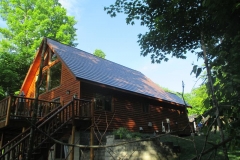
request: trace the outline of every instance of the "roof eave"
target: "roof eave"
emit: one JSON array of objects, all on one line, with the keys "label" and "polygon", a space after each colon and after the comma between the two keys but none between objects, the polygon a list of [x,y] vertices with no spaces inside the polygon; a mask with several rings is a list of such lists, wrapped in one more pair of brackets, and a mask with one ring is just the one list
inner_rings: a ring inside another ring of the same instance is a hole
[{"label": "roof eave", "polygon": [[104,84],[99,83],[97,82],[91,81],[77,77],[76,78],[77,80],[88,83],[102,87],[105,87],[106,88],[115,90],[131,94],[147,98],[161,102],[167,103],[173,105],[181,107],[185,107],[187,108],[191,106],[188,106],[174,102],[169,101],[159,98],[153,97],[138,93],[130,91],[115,87]]}]

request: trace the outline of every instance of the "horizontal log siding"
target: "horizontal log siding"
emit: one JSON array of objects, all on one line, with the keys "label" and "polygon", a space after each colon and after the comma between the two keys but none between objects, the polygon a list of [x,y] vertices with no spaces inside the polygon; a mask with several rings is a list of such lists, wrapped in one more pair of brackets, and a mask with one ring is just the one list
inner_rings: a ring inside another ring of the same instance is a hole
[{"label": "horizontal log siding", "polygon": [[[59,97],[61,102],[66,104],[67,102],[71,101],[74,94],[78,94],[76,95],[80,96],[80,81],[76,80],[76,79],[70,72],[66,66],[62,63],[61,81],[61,85],[58,87],[54,88],[51,90],[44,93],[39,96],[40,99],[48,100],[52,100]],[[35,79],[34,79],[28,92],[26,95],[28,97],[34,97],[35,87]],[[65,93],[68,89],[70,92],[70,94],[69,95]],[[37,72],[36,76],[38,74]]]},{"label": "horizontal log siding", "polygon": [[[161,134],[162,128],[162,121],[166,122],[166,118],[169,118],[171,123],[171,130],[175,131],[180,130],[184,128],[188,125],[188,119],[183,108],[183,107],[173,105],[145,98],[145,97],[133,95],[115,90],[111,90],[105,87],[101,87],[81,82],[81,98],[88,99],[94,99],[95,93],[99,93],[105,95],[113,95],[113,106],[114,110],[111,112],[95,111],[95,119],[97,123],[99,130],[105,130],[107,125],[106,121],[108,124],[113,116],[113,120],[111,124],[108,129],[109,132],[120,127],[125,127],[132,131],[139,131],[139,127],[143,128],[144,132],[148,133],[152,133],[157,129]],[[142,107],[143,103],[150,104],[148,113],[144,113]],[[152,122],[153,127],[148,127],[148,122]]]}]

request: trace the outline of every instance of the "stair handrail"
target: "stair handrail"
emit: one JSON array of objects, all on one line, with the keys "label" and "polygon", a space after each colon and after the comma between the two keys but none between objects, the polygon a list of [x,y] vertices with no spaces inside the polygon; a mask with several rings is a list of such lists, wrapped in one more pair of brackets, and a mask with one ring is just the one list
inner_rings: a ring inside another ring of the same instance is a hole
[{"label": "stair handrail", "polygon": [[[5,155],[9,156],[10,152],[16,148],[21,146],[28,145],[28,140],[25,139],[28,139],[30,135],[29,130],[28,128],[26,131],[21,134],[5,145],[0,149],[0,158],[5,156]],[[83,101],[91,103],[91,101],[90,100],[78,99],[74,99],[68,103],[63,107],[59,107],[57,108],[53,111],[48,114],[48,116],[47,116],[42,119],[36,124],[38,129],[41,130],[41,127],[45,127],[43,126],[51,121],[50,120],[54,119],[59,114],[68,107],[70,106],[74,107],[74,101],[77,100]],[[74,117],[74,112],[72,112],[72,115],[69,115],[68,120],[66,116],[66,121],[64,118],[61,120],[65,120],[61,126],[59,127],[61,127]],[[11,146],[6,152],[5,150],[9,145]],[[20,153],[20,151],[19,152],[18,156],[19,156],[24,153]],[[55,133],[58,130],[55,130],[51,135]],[[40,144],[38,146],[34,148],[34,150],[37,149]],[[12,146],[9,144],[14,143]],[[21,150],[21,149],[18,148],[18,150]],[[24,140],[26,141],[24,144]],[[74,109],[71,110],[74,111]],[[46,137],[45,141],[47,139]]]},{"label": "stair handrail", "polygon": [[[21,138],[22,140],[24,136],[25,138],[27,135],[26,133],[30,131],[30,127],[28,128],[23,132],[21,133],[9,142],[6,144],[1,148],[0,149],[0,156],[1,154],[1,153],[6,152],[5,150],[7,147],[8,146],[12,143],[15,143],[15,141],[20,142],[21,142]],[[61,104],[59,107],[55,108],[52,112],[48,113],[45,117],[41,118],[38,122],[37,120],[36,126],[37,126],[43,122],[47,119],[48,119],[50,115],[51,115],[60,108],[62,108]],[[20,140],[18,140],[19,138]],[[16,145],[18,145],[17,143]]]},{"label": "stair handrail", "polygon": [[[73,100],[68,103],[63,107],[62,107],[56,112],[46,119],[48,119],[49,120],[53,118],[54,117],[60,113],[58,112],[60,112],[66,108],[66,107],[72,103],[74,103],[74,100],[83,101],[88,102],[92,102],[90,100],[80,99],[78,99],[74,98]],[[43,123],[42,123],[37,127],[39,128],[45,124],[46,122],[47,124],[47,121],[43,121]],[[71,118],[72,118],[76,115],[72,115]]]},{"label": "stair handrail", "polygon": [[[10,152],[15,148],[23,145],[29,142],[25,139],[29,138],[30,134],[28,131],[29,131],[29,127],[26,131],[21,134],[5,145],[0,149],[0,158],[6,156],[4,155],[8,155],[9,157]],[[73,107],[73,105],[75,100],[78,100],[87,102],[91,103],[91,101],[82,99],[73,99],[73,101],[71,101],[68,103],[63,107],[59,107],[55,109],[55,110],[51,112],[37,123],[38,127],[37,128],[41,130],[41,127],[45,125],[47,123],[54,118],[65,109],[70,106],[71,106],[71,103]],[[66,118],[66,122],[64,122],[64,124],[73,118],[73,116],[69,116],[67,120]],[[5,149],[10,145],[11,146],[6,152]],[[39,145],[35,147],[34,150],[38,148]],[[12,146],[9,144],[13,143],[14,141],[14,143]],[[28,142],[23,142],[25,140]],[[20,140],[18,139],[21,138]],[[73,110],[74,112],[74,109]],[[55,131],[56,133],[56,130]]]}]

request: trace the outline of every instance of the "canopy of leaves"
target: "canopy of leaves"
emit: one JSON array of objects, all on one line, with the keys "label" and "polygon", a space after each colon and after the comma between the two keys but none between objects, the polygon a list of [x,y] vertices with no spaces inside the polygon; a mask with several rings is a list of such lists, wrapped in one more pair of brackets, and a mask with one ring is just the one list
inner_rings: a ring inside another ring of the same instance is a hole
[{"label": "canopy of leaves", "polygon": [[20,89],[23,80],[33,59],[33,56],[38,48],[43,37],[48,37],[56,40],[68,45],[75,46],[76,28],[75,30],[74,26],[76,22],[73,17],[67,16],[66,11],[57,0],[2,0],[0,4],[0,15],[2,19],[6,22],[7,28],[0,27],[0,33],[2,38],[0,40],[0,62],[1,66],[0,73],[0,85],[5,92],[9,88],[10,93]]},{"label": "canopy of leaves", "polygon": [[115,17],[117,13],[123,13],[127,14],[126,23],[129,24],[134,24],[135,20],[139,20],[141,24],[148,27],[149,31],[144,34],[139,34],[139,43],[141,47],[141,54],[145,56],[150,53],[151,55],[152,62],[160,63],[162,60],[167,61],[169,55],[179,58],[186,59],[186,52],[190,51],[194,52],[194,50],[200,47],[201,31],[204,31],[207,35],[210,32],[213,24],[208,22],[208,18],[204,19],[202,17],[205,13],[205,8],[201,5],[202,1],[200,0],[189,1],[185,0],[168,0],[164,1],[154,0],[116,0],[114,5],[110,5],[109,7],[105,7],[106,12],[112,16],[110,17]]},{"label": "canopy of leaves", "polygon": [[98,49],[96,49],[93,54],[94,55],[99,57],[105,59],[106,55],[105,54],[102,50]]},{"label": "canopy of leaves", "polygon": [[[149,31],[144,34],[139,34],[139,42],[141,49],[141,54],[144,56],[151,54],[152,62],[160,63],[162,60],[167,61],[169,55],[179,58],[186,58],[186,52],[188,51],[195,52],[201,59],[203,56],[203,51],[196,52],[196,49],[205,46],[207,54],[205,60],[206,63],[210,68],[212,72],[208,72],[208,77],[213,77],[208,80],[213,80],[215,92],[212,94],[216,95],[219,106],[226,119],[234,118],[235,120],[240,119],[240,71],[239,73],[240,64],[240,4],[239,0],[233,0],[229,1],[223,0],[163,0],[116,0],[114,4],[104,8],[111,17],[115,17],[117,13],[123,13],[127,15],[126,22],[128,24],[134,24],[136,20],[141,22],[139,23],[148,27]],[[230,133],[233,135],[239,134],[239,127],[231,127]],[[194,72],[198,75],[203,71],[204,67],[199,67],[195,66]],[[207,90],[213,90],[211,84],[207,82]],[[204,97],[205,93],[199,93],[201,90],[194,91],[196,95],[200,94]],[[214,111],[212,116],[219,113]],[[212,95],[210,95],[209,100],[213,99]]]},{"label": "canopy of leaves", "polygon": [[188,110],[189,115],[202,115],[206,110],[210,108],[210,105],[208,97],[207,90],[205,85],[203,85],[198,88],[193,89],[191,92],[192,93],[186,93],[184,96],[185,100],[189,103],[192,108]]}]

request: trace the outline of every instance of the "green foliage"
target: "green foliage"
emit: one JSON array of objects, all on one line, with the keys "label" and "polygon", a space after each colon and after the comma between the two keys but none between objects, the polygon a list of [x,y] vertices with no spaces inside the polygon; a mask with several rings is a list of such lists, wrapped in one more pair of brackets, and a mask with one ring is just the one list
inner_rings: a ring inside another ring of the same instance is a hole
[{"label": "green foliage", "polygon": [[[193,89],[191,92],[192,93],[184,93],[184,95],[183,96],[187,104],[191,106],[193,108],[188,108],[188,114],[191,115],[201,115],[210,108],[210,102],[208,98],[208,92],[206,88],[206,85],[203,85],[198,88]],[[182,97],[181,93],[176,92],[168,89],[169,88],[161,87],[163,90],[168,92],[173,93],[177,95],[182,98]]]},{"label": "green foliage", "polygon": [[208,97],[208,93],[205,85],[203,85],[198,88],[193,89],[191,92],[184,95],[185,99],[192,108],[190,109],[188,109],[189,114],[192,115],[194,114],[201,115],[208,109],[210,108],[209,100]]},{"label": "green foliage", "polygon": [[[159,139],[160,141],[167,142],[173,142],[174,145],[180,145],[181,149],[181,154],[179,154],[177,159],[182,160],[189,160],[194,158],[195,156],[196,158],[196,149],[199,156],[200,152],[201,153],[204,146],[204,142],[206,137],[205,135],[198,136],[194,136],[194,141],[196,148],[193,145],[193,138],[192,136],[186,137],[178,137],[170,135],[165,135],[167,136],[161,137]],[[203,156],[201,159],[205,160],[209,159],[222,160],[224,159],[222,151],[219,147],[218,149],[214,150],[211,152]],[[219,135],[212,132],[209,133],[208,138],[206,145],[206,150],[211,148],[215,145],[212,144],[219,144],[217,143],[221,140],[220,139]],[[229,159],[232,160],[236,160],[239,158],[240,154],[239,149],[240,151],[240,147],[238,146],[230,145],[234,147],[234,149],[233,150],[229,150],[228,155],[229,153]],[[234,143],[233,141],[226,144],[229,146],[230,143]]]},{"label": "green foliage", "polygon": [[[240,117],[240,74],[239,70],[240,66],[240,6],[238,1],[212,0],[194,0],[190,1],[180,0],[167,1],[151,0],[116,0],[114,4],[104,8],[111,17],[115,17],[117,13],[123,13],[127,15],[126,24],[133,24],[137,21],[146,26],[150,30],[144,34],[139,34],[139,42],[141,49],[141,54],[144,56],[151,54],[152,62],[156,62],[167,61],[169,56],[185,59],[187,50],[197,54],[199,58],[203,58],[203,51],[198,51],[197,49],[205,45],[207,54],[204,61],[210,66],[212,74],[208,73],[214,84],[214,88],[208,83],[206,83],[206,88],[201,88],[193,91],[193,95],[187,95],[191,98],[186,98],[188,102],[194,107],[191,112],[200,114],[204,112],[203,106],[208,106],[213,107],[212,95],[207,96],[207,91],[215,90],[214,95],[216,95],[220,108],[221,113],[225,118],[221,120],[225,122],[232,118],[235,119],[230,123],[226,123],[225,127],[231,135],[236,135],[240,127],[232,128],[232,123],[236,122]],[[203,67],[193,66],[193,72],[198,77],[205,68]],[[216,116],[216,107],[210,112],[212,117]]]},{"label": "green foliage", "polygon": [[0,99],[3,99],[5,95],[3,88],[0,86]]},{"label": "green foliage", "polygon": [[96,49],[93,54],[94,55],[101,58],[105,59],[106,55],[105,54],[102,50],[98,49]]},{"label": "green foliage", "polygon": [[18,73],[22,71],[20,70],[24,70],[25,68],[24,62],[20,61],[18,61],[19,56],[17,54],[5,53],[0,53],[0,85],[3,91],[4,92],[8,92],[12,93],[17,90],[19,89],[19,85],[15,85],[21,83],[21,79],[23,79],[25,75],[22,75]]},{"label": "green foliage", "polygon": [[51,38],[61,42],[73,46],[77,45],[74,43],[76,35],[76,30],[74,26],[76,22],[73,17],[67,16],[66,11],[57,0],[2,0],[0,4],[0,15],[2,19],[6,22],[7,26],[6,28],[0,26],[0,33],[2,38],[0,40],[0,62],[1,66],[0,71],[0,85],[5,92],[9,87],[9,91],[13,93],[14,92],[20,89],[22,83],[30,65],[33,59],[33,56],[38,48],[43,37]]},{"label": "green foliage", "polygon": [[127,129],[128,128],[121,127],[119,128],[118,129],[113,131],[114,136],[115,135],[119,135],[120,137],[120,139],[127,139],[138,138],[142,138],[142,134],[138,132],[132,132]]},{"label": "green foliage", "polygon": [[[201,31],[204,31],[206,34],[209,33],[209,28],[211,28],[212,23],[209,23],[208,19],[201,18],[206,14],[204,11],[204,7],[200,5],[201,1],[198,0],[192,1],[179,0],[175,1],[141,0],[116,0],[114,4],[104,8],[111,17],[115,17],[117,13],[124,13],[127,15],[126,22],[128,24],[133,24],[137,21],[140,21],[140,24],[145,26],[150,30],[144,34],[139,34],[139,43],[141,47],[141,55],[145,56],[151,54],[152,62],[160,63],[162,61],[168,61],[170,55],[179,58],[185,59],[187,51],[195,52],[195,49],[199,48]],[[202,25],[204,22],[204,26]]]}]

